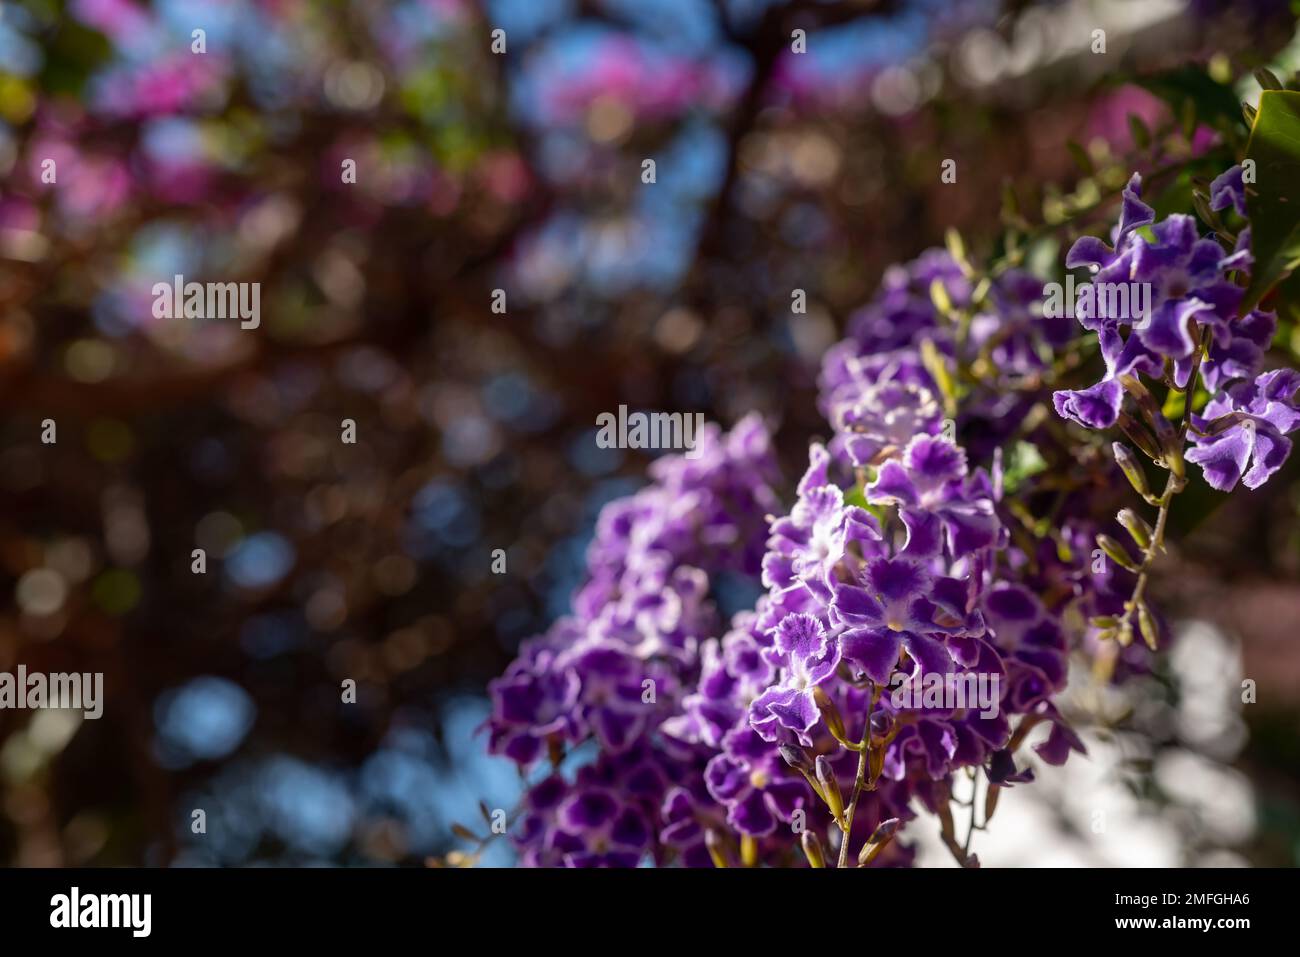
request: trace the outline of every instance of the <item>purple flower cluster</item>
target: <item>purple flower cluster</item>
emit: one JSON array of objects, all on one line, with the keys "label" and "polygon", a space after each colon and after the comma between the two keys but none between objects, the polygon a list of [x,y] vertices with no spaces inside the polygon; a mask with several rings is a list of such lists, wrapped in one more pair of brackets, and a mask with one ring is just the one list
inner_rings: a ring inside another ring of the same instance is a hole
[{"label": "purple flower cluster", "polygon": [[[930,376],[912,347],[872,355],[851,339],[828,355],[824,404],[836,417],[835,453],[815,444],[791,510],[771,520],[766,539],[754,536],[754,519],[772,508],[768,449],[755,421],[744,422],[698,462],[668,457],[655,464],[656,485],[605,508],[589,558],[590,581],[575,598],[575,614],[526,646],[493,692],[492,747],[527,766],[594,738],[600,753],[570,781],[555,769],[528,793],[515,837],[528,864],[619,865],[646,859],[704,865],[747,854],[766,863],[797,863],[800,831],[825,833],[835,825],[824,795],[854,790],[859,761],[842,743],[848,729],[880,750],[879,765],[857,803],[847,841],[860,847],[883,825],[890,830],[915,815],[913,798],[932,811],[946,803],[955,770],[995,763],[1002,786],[1029,779],[1005,750],[1016,713],[1061,723],[1049,699],[1064,685],[1066,643],[1056,618],[1031,596],[998,582],[993,567],[1009,542],[997,512],[998,480],[984,469],[969,469],[965,450],[941,434],[942,421]],[[707,582],[721,569],[760,570],[766,594],[718,637]],[[927,699],[921,685],[932,676],[992,681],[993,697],[981,704]],[[1061,760],[1077,739],[1064,729],[1040,746],[1050,760]],[[906,862],[909,850],[896,844],[871,859],[876,865]],[[642,699],[647,677],[659,692],[653,707]]]},{"label": "purple flower cluster", "polygon": [[[689,866],[824,863],[826,850],[871,866],[906,864],[912,851],[892,837],[922,809],[938,815],[948,847],[965,865],[976,863],[954,837],[950,807],[957,775],[982,774],[990,787],[1011,787],[1034,777],[1017,749],[1036,725],[1046,726],[1031,749],[1049,765],[1085,748],[1056,705],[1075,650],[1105,661],[1112,681],[1145,667],[1145,648],[1114,638],[1120,620],[1138,616],[1147,645],[1159,647],[1167,632],[1158,615],[1134,599],[1135,563],[1097,560],[1109,529],[1095,515],[1096,486],[1085,481],[1055,495],[1051,529],[1034,529],[1024,502],[1009,503],[1003,452],[1013,433],[1051,443],[1060,431],[1023,423],[1025,411],[1042,402],[1055,351],[1070,344],[1070,325],[1044,313],[1044,283],[1012,268],[977,289],[967,266],[941,250],[887,273],[879,294],[851,319],[849,336],[823,357],[820,404],[835,433],[827,445],[813,444],[791,508],[779,510],[769,436],[756,418],[704,434],[700,458],[663,457],[652,466],[653,485],[603,510],[573,613],[526,646],[492,691],[491,747],[535,775],[511,834],[528,865],[633,866],[648,860]],[[1135,176],[1124,191],[1121,218],[1108,243],[1086,236],[1069,251],[1067,266],[1092,265],[1095,283],[1150,283],[1149,311],[1103,296],[1077,318],[1099,341],[1106,374],[1092,387],[1054,393],[1057,412],[1093,429],[1136,422],[1120,408],[1131,393],[1161,443],[1176,431],[1156,415],[1141,376],[1183,389],[1198,380],[1216,393],[1201,413],[1188,418],[1189,460],[1218,488],[1257,487],[1282,464],[1300,420],[1300,372],[1281,370],[1257,375],[1276,320],[1258,310],[1240,318],[1241,277],[1251,264],[1248,229],[1231,251],[1198,233],[1192,217],[1175,215],[1156,223]],[[712,599],[723,572],[756,578],[765,590],[754,606],[722,623]],[[1213,209],[1245,211],[1240,169],[1214,180],[1209,200]],[[1142,535],[1139,519],[1121,512],[1120,523]]]},{"label": "purple flower cluster", "polygon": [[891,266],[884,272],[878,292],[871,302],[850,316],[848,327],[849,337],[861,355],[875,355],[917,345],[922,338],[937,338],[940,333],[936,311],[932,303],[931,288],[936,281],[940,283],[949,299],[959,307],[969,304],[973,290],[972,285],[950,254],[943,249],[929,249],[909,264]]},{"label": "purple flower cluster", "polygon": [[725,435],[713,425],[699,435],[696,457],[668,456],[652,464],[653,485],[603,508],[587,558],[588,581],[573,598],[573,615],[559,620],[543,635],[526,642],[505,674],[491,684],[490,748],[529,770],[545,760],[557,766],[565,754],[594,740],[600,759],[581,769],[572,782],[555,772],[528,791],[515,837],[527,863],[553,865],[634,864],[655,846],[669,783],[690,777],[691,750],[662,747],[659,725],[680,711],[681,698],[698,680],[703,645],[719,629],[710,576],[725,572],[759,574],[766,518],[777,502],[772,486],[778,475],[766,427],[753,415]]},{"label": "purple flower cluster", "polygon": [[[1188,389],[1194,368],[1213,397],[1188,434],[1195,446],[1185,458],[1201,466],[1209,485],[1228,492],[1240,481],[1255,489],[1279,468],[1291,450],[1286,434],[1296,429],[1295,392],[1300,382],[1290,370],[1260,373],[1263,357],[1277,327],[1275,314],[1256,310],[1240,315],[1244,289],[1233,277],[1248,275],[1252,264],[1249,227],[1242,229],[1232,250],[1225,249],[1216,236],[1201,236],[1194,216],[1175,213],[1156,223],[1153,209],[1141,200],[1141,178],[1135,173],[1123,193],[1122,211],[1110,244],[1090,235],[1078,239],[1067,256],[1066,267],[1089,266],[1094,287],[1146,285],[1150,292],[1147,312],[1139,316],[1130,299],[1096,298],[1097,307],[1078,317],[1084,328],[1096,333],[1105,365],[1104,377],[1089,388],[1056,391],[1053,402],[1059,415],[1092,429],[1110,428],[1119,421],[1126,392],[1124,379],[1168,380],[1176,389]],[[1214,180],[1209,191],[1210,209],[1246,213],[1242,168],[1237,165]]]},{"label": "purple flower cluster", "polygon": [[1292,369],[1278,369],[1232,383],[1213,397],[1199,416],[1194,416],[1192,437],[1197,446],[1186,453],[1186,459],[1200,465],[1208,483],[1217,489],[1229,491],[1240,481],[1248,488],[1256,489],[1283,465],[1291,450],[1291,441],[1285,436],[1300,426],[1300,404],[1296,401],[1300,387],[1300,373]]}]

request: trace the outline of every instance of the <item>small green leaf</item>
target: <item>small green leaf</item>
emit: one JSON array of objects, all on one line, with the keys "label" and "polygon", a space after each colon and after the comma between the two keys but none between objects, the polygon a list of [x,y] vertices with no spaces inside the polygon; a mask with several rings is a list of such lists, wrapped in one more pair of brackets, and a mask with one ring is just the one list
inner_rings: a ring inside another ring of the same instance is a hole
[{"label": "small green leaf", "polygon": [[1178,421],[1182,417],[1186,407],[1186,393],[1170,390],[1161,409],[1161,413],[1167,421]]},{"label": "small green leaf", "polygon": [[1069,140],[1066,144],[1067,149],[1076,164],[1086,176],[1091,176],[1095,171],[1095,167],[1085,149],[1077,142],[1073,140]]},{"label": "small green leaf", "polygon": [[1251,309],[1300,262],[1300,92],[1267,90],[1261,94],[1258,115],[1247,146],[1246,156],[1255,163],[1255,181],[1246,193],[1255,265],[1241,309],[1243,313]]},{"label": "small green leaf", "polygon": [[950,255],[968,278],[974,276],[974,270],[967,258],[965,245],[960,233],[956,228],[950,227],[945,231],[945,245]]},{"label": "small green leaf", "polygon": [[1141,117],[1136,114],[1130,113],[1127,119],[1134,144],[1141,150],[1147,149],[1151,143],[1151,132]]},{"label": "small green leaf", "polygon": [[935,278],[930,284],[930,296],[933,304],[938,312],[945,316],[950,316],[953,310],[953,305],[941,278]]},{"label": "small green leaf", "polygon": [[1281,80],[1271,71],[1263,66],[1255,70],[1253,74],[1258,84],[1265,90],[1283,90],[1285,87]]},{"label": "small green leaf", "polygon": [[1004,474],[1004,487],[1008,493],[1014,493],[1026,479],[1045,470],[1048,466],[1036,445],[1025,441],[1018,441],[1011,451],[1008,464]]},{"label": "small green leaf", "polygon": [[[945,410],[950,417],[954,415],[957,405],[956,387],[948,368],[946,357],[939,351],[932,339],[922,339],[920,346],[922,362],[924,367],[934,380],[944,401]],[[935,290],[932,285],[932,295]]]}]

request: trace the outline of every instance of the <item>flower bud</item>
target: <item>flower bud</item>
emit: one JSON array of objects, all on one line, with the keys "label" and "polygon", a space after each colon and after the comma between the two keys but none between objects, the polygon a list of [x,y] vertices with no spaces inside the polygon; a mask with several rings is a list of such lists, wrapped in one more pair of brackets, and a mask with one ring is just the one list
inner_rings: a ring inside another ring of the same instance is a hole
[{"label": "flower bud", "polygon": [[885,739],[893,729],[895,723],[893,715],[883,710],[879,710],[872,713],[870,720],[870,731],[872,739]]},{"label": "flower bud", "polygon": [[1116,637],[1120,646],[1125,648],[1132,644],[1133,638],[1132,622],[1129,618],[1125,618],[1122,622],[1117,632]]},{"label": "flower bud", "polygon": [[842,796],[834,770],[825,755],[819,755],[815,761],[816,776],[821,786],[824,798],[836,821],[843,826],[844,806]]},{"label": "flower bud", "polygon": [[1139,604],[1137,609],[1139,628],[1141,634],[1145,642],[1152,651],[1157,650],[1158,642],[1158,630],[1154,619],[1145,603]]},{"label": "flower bud", "polygon": [[1106,555],[1122,568],[1136,573],[1139,569],[1137,564],[1122,545],[1110,536],[1102,534],[1097,536],[1097,543]]},{"label": "flower bud", "polygon": [[801,836],[801,844],[805,855],[811,867],[816,868],[826,868],[826,863],[824,852],[820,841],[816,834],[810,830],[805,830]]},{"label": "flower bud", "polygon": [[781,756],[789,766],[806,774],[814,773],[814,764],[804,749],[790,744],[781,744],[778,749]]},{"label": "flower bud", "polygon": [[1144,550],[1149,548],[1153,540],[1154,532],[1150,525],[1131,509],[1126,508],[1119,511],[1117,515],[1117,520],[1129,533],[1137,545]]},{"label": "flower bud", "polygon": [[887,748],[882,742],[881,744],[872,746],[869,750],[868,761],[869,781],[873,789],[883,771]]},{"label": "flower bud", "polygon": [[869,839],[870,843],[877,844],[886,842],[894,837],[900,826],[900,819],[896,818],[890,818],[881,822],[876,828]]},{"label": "flower bud", "polygon": [[858,867],[865,867],[871,864],[889,843],[899,829],[900,823],[899,818],[890,818],[880,823],[873,832],[871,836],[861,849],[858,856]]},{"label": "flower bud", "polygon": [[814,700],[829,731],[836,740],[842,743],[847,743],[847,734],[843,719],[837,707],[831,698],[820,686],[816,686],[813,691]]},{"label": "flower bud", "polygon": [[1133,453],[1123,443],[1115,442],[1112,447],[1115,460],[1134,489],[1145,498],[1151,495],[1150,490],[1145,474]]}]

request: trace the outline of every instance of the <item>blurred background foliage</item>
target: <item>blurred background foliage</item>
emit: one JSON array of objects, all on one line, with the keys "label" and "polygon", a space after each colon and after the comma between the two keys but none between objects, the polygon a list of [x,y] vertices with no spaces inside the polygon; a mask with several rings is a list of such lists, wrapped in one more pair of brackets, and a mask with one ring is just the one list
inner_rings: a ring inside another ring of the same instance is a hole
[{"label": "blurred background foliage", "polygon": [[[451,825],[513,801],[520,785],[507,763],[482,757],[483,689],[523,639],[565,610],[599,506],[643,483],[646,454],[596,448],[595,416],[620,406],[698,410],[728,425],[753,408],[776,424],[788,479],[825,425],[815,407],[817,361],[892,262],[909,259],[957,228],[977,257],[1006,250],[1005,223],[1023,217],[1039,267],[1054,270],[1069,234],[1051,229],[1072,210],[1101,202],[1129,173],[1240,153],[1251,69],[1300,67],[1293,4],[1273,2],[902,0],[228,0],[36,0],[2,4],[0,52],[0,670],[104,672],[105,717],[0,710],[0,860],[10,864],[425,863],[458,846]],[[1212,755],[1246,782],[1250,827],[1214,831],[1215,808],[1169,811],[1178,838],[1148,863],[1198,863],[1210,849],[1231,845],[1234,863],[1300,864],[1300,486],[1294,460],[1287,480],[1235,500],[1196,528],[1161,581],[1166,609],[1212,623],[1262,693],[1226,731],[1198,741],[1179,720],[1179,685],[1165,682],[1122,721],[1150,746],[1115,770],[1142,800],[1173,808],[1151,756],[1168,747]],[[178,273],[190,280],[260,282],[262,324],[152,318],[150,286]],[[1188,207],[1196,165],[1162,182],[1157,205]],[[1278,347],[1295,353],[1300,337],[1290,316]],[[356,420],[357,445],[339,443],[341,419]],[[206,575],[190,572],[194,547],[210,556]],[[192,809],[207,811],[207,834],[191,834]],[[957,161],[958,184],[939,182],[944,159]],[[507,550],[507,575],[490,573],[495,548]],[[57,445],[40,443],[45,418],[57,422]],[[341,703],[343,680],[358,682],[357,704]],[[657,161],[657,183],[640,182],[645,158]],[[791,313],[794,288],[807,293],[807,314]],[[791,52],[793,30],[807,31],[807,53]],[[1090,50],[1096,28],[1107,30],[1104,56]],[[490,52],[496,28],[505,30],[506,54]],[[494,289],[507,294],[506,313],[491,312]],[[57,182],[42,182],[44,160],[56,160]]]}]

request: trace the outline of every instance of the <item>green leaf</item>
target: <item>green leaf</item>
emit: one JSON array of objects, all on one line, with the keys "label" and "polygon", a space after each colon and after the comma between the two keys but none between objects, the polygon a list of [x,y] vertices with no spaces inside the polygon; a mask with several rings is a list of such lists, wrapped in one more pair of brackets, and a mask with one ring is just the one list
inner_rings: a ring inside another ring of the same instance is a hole
[{"label": "green leaf", "polygon": [[1095,168],[1090,157],[1085,149],[1078,142],[1070,140],[1066,142],[1066,147],[1076,165],[1077,165],[1085,176],[1092,176],[1095,172]]},{"label": "green leaf", "polygon": [[950,255],[968,278],[973,277],[974,271],[970,264],[966,254],[965,244],[957,228],[949,227],[945,234],[945,245]]},{"label": "green leaf", "polygon": [[941,278],[935,278],[930,284],[930,298],[937,311],[945,317],[951,315],[953,309],[953,305]]},{"label": "green leaf", "polygon": [[1285,88],[1284,85],[1273,72],[1264,67],[1259,67],[1254,72],[1254,77],[1263,90],[1281,90]]},{"label": "green leaf", "polygon": [[1008,493],[1014,493],[1026,479],[1045,470],[1048,466],[1036,445],[1025,441],[1019,441],[1013,448],[1009,457],[1009,463],[1004,472],[1004,487]]},{"label": "green leaf", "polygon": [[1131,112],[1127,117],[1132,139],[1136,147],[1140,150],[1148,149],[1152,139],[1150,130],[1140,116]]},{"label": "green leaf", "polygon": [[[943,400],[946,414],[951,418],[955,415],[957,404],[956,386],[949,371],[946,357],[940,352],[932,340],[927,338],[921,341],[920,348],[923,366],[935,381]],[[932,296],[939,283],[937,279],[931,288]]]},{"label": "green leaf", "polygon": [[1255,162],[1255,183],[1246,196],[1255,264],[1242,308],[1243,313],[1251,309],[1300,262],[1300,92],[1267,90],[1260,95],[1258,114],[1247,147],[1247,159]]},{"label": "green leaf", "polygon": [[1177,116],[1181,116],[1187,100],[1194,102],[1194,114],[1198,120],[1220,129],[1240,128],[1241,112],[1233,87],[1216,81],[1202,67],[1188,66],[1139,78],[1138,83],[1165,101]]},{"label": "green leaf", "polygon": [[[1300,271],[1295,271],[1275,287],[1275,298],[1274,302],[1283,325],[1279,326],[1278,333],[1274,340],[1274,344],[1286,346],[1289,338],[1285,324],[1289,322],[1300,330]],[[1300,357],[1300,350],[1295,354]]]}]

